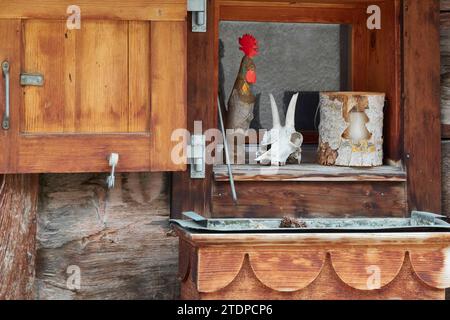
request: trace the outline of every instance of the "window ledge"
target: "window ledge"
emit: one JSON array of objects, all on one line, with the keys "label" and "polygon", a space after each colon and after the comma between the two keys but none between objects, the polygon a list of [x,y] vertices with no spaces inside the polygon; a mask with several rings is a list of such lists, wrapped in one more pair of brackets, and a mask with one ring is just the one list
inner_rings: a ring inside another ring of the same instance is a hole
[{"label": "window ledge", "polygon": [[[284,181],[288,182],[303,181],[345,182],[357,181],[406,182],[406,173],[403,168],[388,165],[379,167],[369,168],[329,167],[316,164],[303,164],[299,165],[289,165],[282,167],[276,167],[256,165],[232,165],[234,181]],[[214,168],[214,176],[216,181],[229,181],[228,169],[226,165],[216,165]]]}]

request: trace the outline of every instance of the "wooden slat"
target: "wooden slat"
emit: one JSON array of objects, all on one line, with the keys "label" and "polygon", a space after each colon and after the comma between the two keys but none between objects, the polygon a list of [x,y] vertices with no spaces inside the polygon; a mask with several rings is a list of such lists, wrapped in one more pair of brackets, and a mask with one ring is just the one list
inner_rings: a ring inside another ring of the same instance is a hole
[{"label": "wooden slat", "polygon": [[138,22],[130,21],[129,24],[129,108],[129,125],[128,132],[148,132],[150,129],[150,95],[151,90],[150,83],[150,49],[150,23],[146,22]]},{"label": "wooden slat", "polygon": [[0,0],[0,19],[27,19],[31,18],[60,19],[64,20],[68,18],[67,10],[69,6],[76,5],[80,7],[81,11],[81,19],[95,19],[100,18],[104,19],[125,20],[142,20],[165,21],[184,21],[186,17],[187,4],[187,0],[129,0],[125,1],[119,0],[80,0],[76,1],[66,0],[42,0],[38,1],[28,0],[17,0],[13,1],[5,0]]},{"label": "wooden slat", "polygon": [[151,104],[152,108],[151,113],[151,127],[152,141],[151,162],[153,171],[171,171],[182,170],[186,167],[186,163],[177,164],[171,158],[171,151],[178,141],[172,142],[172,135],[175,130],[186,128],[186,116],[187,112],[186,97],[186,23],[182,22],[152,22],[151,27]]},{"label": "wooden slat", "polygon": [[[75,53],[65,49],[65,36],[66,28],[63,22],[57,21],[32,20],[24,22],[24,71],[31,73],[39,73],[44,75],[45,83],[43,87],[29,86],[24,87],[24,107],[21,118],[22,122],[22,132],[46,132],[51,133],[60,132],[64,132],[66,97],[66,92],[70,105],[69,109],[73,109],[74,96],[75,92],[69,89],[70,84],[74,83],[75,79],[70,80],[72,73],[66,74],[66,61],[73,61],[72,57]],[[71,32],[71,39],[67,38],[67,42],[71,43],[74,35]]]},{"label": "wooden slat", "polygon": [[150,171],[150,134],[104,134],[100,135],[68,134],[50,135],[26,135],[21,137],[21,142],[19,148],[17,170],[23,173],[63,173],[67,172],[71,173],[82,172],[109,172],[111,169],[108,164],[107,158],[112,153],[119,153],[119,163],[116,169],[119,172],[133,172]]},{"label": "wooden slat", "polygon": [[282,1],[278,0],[244,0],[246,1],[238,0],[218,0],[219,5],[224,7],[228,6],[245,7],[259,5],[267,7],[280,8],[284,8],[288,7],[293,8],[312,8],[351,8],[367,6],[367,0],[310,0],[306,1],[302,0]]},{"label": "wooden slat", "polygon": [[439,94],[440,90],[439,23],[439,0],[405,0],[404,7],[404,91],[405,96],[404,111],[405,152],[408,177],[408,203],[410,211],[415,209],[436,212],[440,212],[441,206],[441,144],[440,103]]},{"label": "wooden slat", "polygon": [[87,21],[82,24],[82,28],[78,35],[79,56],[77,60],[77,104],[78,108],[76,116],[77,122],[77,132],[99,133],[128,132],[128,22],[116,21]]},{"label": "wooden slat", "polygon": [[227,182],[216,182],[213,192],[212,205],[212,217],[252,217],[271,218],[289,215],[304,217],[401,217],[407,216],[406,193],[405,183],[398,182],[280,182],[237,182],[236,187],[238,198],[238,205],[234,203],[231,196],[230,187]]},{"label": "wooden slat", "polygon": [[290,5],[272,6],[268,6],[264,3],[251,3],[245,6],[240,3],[233,2],[228,5],[222,5],[220,8],[220,20],[239,21],[279,22],[290,22],[294,23],[298,22],[307,23],[351,23],[355,21],[355,15],[361,11],[361,7],[350,6],[332,7],[313,7],[306,5]]},{"label": "wooden slat", "polygon": [[[17,162],[16,159],[17,143],[17,139],[19,132],[19,113],[17,109],[22,105],[22,95],[21,90],[14,75],[20,74],[22,54],[20,48],[20,40],[22,36],[21,29],[21,24],[20,20],[0,20],[0,39],[3,39],[0,48],[0,65],[4,61],[8,61],[10,65],[10,129],[6,130],[0,129],[0,145],[2,149],[0,153],[0,172],[4,172],[10,170],[15,171]],[[3,72],[0,71],[0,118],[2,122],[5,109],[5,82],[3,78]]]},{"label": "wooden slat", "polygon": [[448,232],[426,233],[415,232],[393,233],[342,233],[338,234],[328,233],[226,233],[195,233],[188,232],[177,227],[176,229],[181,238],[196,246],[203,247],[210,245],[232,245],[238,248],[242,246],[263,246],[291,245],[297,247],[311,247],[311,245],[317,245],[325,247],[329,249],[344,246],[390,246],[397,245],[407,247],[412,245],[417,246],[441,246],[450,242],[450,235]]},{"label": "wooden slat", "polygon": [[[64,37],[64,69],[62,69],[62,83],[64,83],[64,132],[69,133],[77,132],[78,128],[77,127],[78,122],[77,119],[77,112],[79,100],[77,98],[77,91],[79,79],[77,72],[77,63],[78,34],[78,30],[65,30]],[[50,81],[55,81],[52,79],[47,79]]]},{"label": "wooden slat", "polygon": [[[369,31],[368,55],[367,87],[364,89],[374,92],[386,92],[386,106],[384,116],[384,144],[385,158],[396,162],[402,159],[402,119],[400,115],[402,114],[401,99],[401,29],[400,18],[401,6],[400,1],[387,1],[380,3],[372,3],[379,5],[382,13],[381,18],[381,22],[382,26],[381,30],[373,30]],[[363,16],[362,26],[366,25],[367,14]]]},{"label": "wooden slat", "polygon": [[[329,167],[313,164],[304,164],[300,165],[290,165],[283,167],[266,167],[258,165],[234,165],[232,170],[235,181],[328,181],[338,181],[342,182],[359,181],[386,181],[399,182],[406,181],[406,173],[400,168],[389,166],[378,167],[367,169],[363,169],[344,167]],[[214,176],[216,181],[228,181],[229,177],[226,165],[214,166]]]}]

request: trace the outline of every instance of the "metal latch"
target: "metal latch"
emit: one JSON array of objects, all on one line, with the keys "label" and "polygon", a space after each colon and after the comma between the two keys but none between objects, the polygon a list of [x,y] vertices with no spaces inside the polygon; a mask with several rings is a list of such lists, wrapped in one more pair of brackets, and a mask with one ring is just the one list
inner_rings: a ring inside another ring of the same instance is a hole
[{"label": "metal latch", "polygon": [[207,176],[205,175],[206,165],[205,161],[206,151],[206,139],[205,135],[191,135],[191,144],[188,149],[189,150],[190,168],[191,168],[190,173],[191,178],[196,179],[203,179]]},{"label": "metal latch", "polygon": [[188,11],[193,13],[192,14],[192,32],[206,32],[207,30],[207,0],[188,0]]},{"label": "metal latch", "polygon": [[21,73],[20,76],[20,84],[23,86],[43,86],[44,82],[44,77],[42,74],[36,73]]}]

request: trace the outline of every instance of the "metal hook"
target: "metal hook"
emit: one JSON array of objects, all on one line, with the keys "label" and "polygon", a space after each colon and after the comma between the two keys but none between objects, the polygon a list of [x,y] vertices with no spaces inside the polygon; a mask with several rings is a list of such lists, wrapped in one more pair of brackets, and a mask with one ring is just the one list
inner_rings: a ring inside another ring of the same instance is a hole
[{"label": "metal hook", "polygon": [[110,177],[109,175],[106,181],[109,189],[110,189],[114,188],[115,184],[115,168],[118,164],[119,158],[119,154],[115,153],[111,153],[108,159],[109,161],[109,166],[112,167]]}]

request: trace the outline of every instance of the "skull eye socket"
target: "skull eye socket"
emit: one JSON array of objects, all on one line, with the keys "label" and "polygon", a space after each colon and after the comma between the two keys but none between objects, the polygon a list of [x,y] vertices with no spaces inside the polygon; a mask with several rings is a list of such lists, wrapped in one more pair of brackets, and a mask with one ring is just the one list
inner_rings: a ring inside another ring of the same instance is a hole
[{"label": "skull eye socket", "polygon": [[298,146],[302,145],[303,141],[303,137],[300,133],[296,132],[295,132],[291,135],[290,142],[290,143],[294,145],[294,146]]}]

